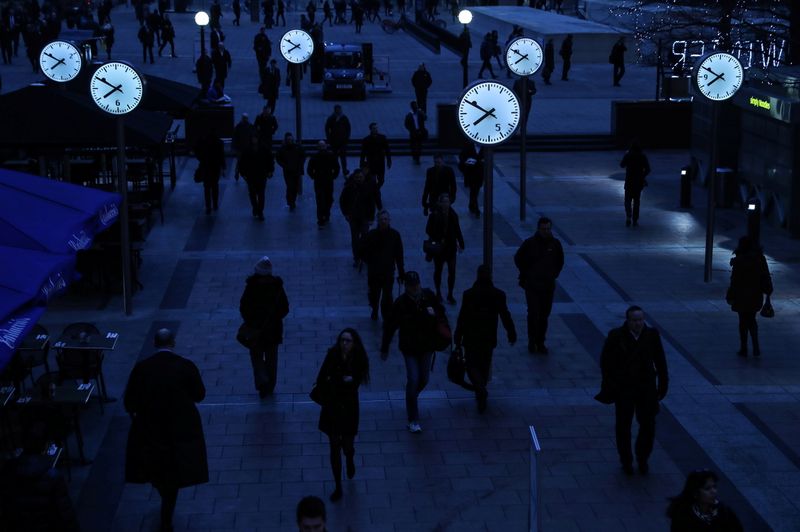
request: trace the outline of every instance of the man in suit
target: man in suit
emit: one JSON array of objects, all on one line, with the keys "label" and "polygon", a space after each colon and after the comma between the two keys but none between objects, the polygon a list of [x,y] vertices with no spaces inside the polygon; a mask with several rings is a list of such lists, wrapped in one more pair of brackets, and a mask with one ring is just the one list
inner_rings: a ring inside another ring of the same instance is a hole
[{"label": "man in suit", "polygon": [[379,133],[377,124],[374,122],[369,125],[370,134],[362,140],[362,148],[360,158],[360,166],[363,168],[365,164],[369,166],[375,177],[376,175],[378,187],[382,187],[385,179],[386,167],[390,169],[392,165],[390,148],[386,136]]},{"label": "man in suit", "polygon": [[427,113],[427,96],[429,88],[433,82],[430,74],[427,70],[425,64],[422,62],[412,76],[411,82],[415,92],[416,101],[419,107],[423,112]]},{"label": "man in suit", "polygon": [[647,474],[649,470],[648,459],[652,451],[655,434],[655,417],[659,410],[659,402],[666,396],[668,388],[668,371],[664,352],[658,331],[645,325],[643,310],[637,306],[630,306],[626,312],[626,320],[623,325],[610,331],[604,344],[601,356],[602,386],[597,399],[605,403],[615,403],[617,449],[624,472],[629,475],[633,474],[631,443],[631,427],[634,413],[639,424],[639,431],[635,445],[636,458],[641,474]]},{"label": "man in suit", "polygon": [[428,216],[429,210],[433,210],[436,206],[440,195],[445,193],[449,195],[451,204],[454,202],[457,191],[454,172],[451,167],[445,165],[443,156],[437,153],[434,157],[434,166],[427,169],[426,176],[422,198],[422,203],[424,216]]},{"label": "man in suit", "polygon": [[501,320],[508,336],[508,341],[512,345],[516,342],[517,334],[510,312],[507,306],[505,292],[495,287],[492,282],[491,271],[486,265],[480,265],[477,271],[477,279],[471,288],[464,292],[453,338],[457,348],[463,345],[465,352],[467,373],[475,391],[479,414],[486,410],[488,394],[486,387],[491,369],[492,355],[497,343],[497,334],[498,316]]},{"label": "man in suit", "polygon": [[201,418],[195,404],[205,398],[205,388],[197,366],[191,361],[176,354],[174,333],[168,329],[160,329],[156,334],[154,343],[157,353],[136,364],[130,375],[124,398],[124,406],[132,421],[128,440],[126,459],[126,482],[139,483],[151,483],[162,497],[161,516],[161,531],[173,531],[172,520],[179,489],[208,482],[208,463]]},{"label": "man in suit", "polygon": [[321,140],[318,143],[318,152],[310,157],[307,167],[308,176],[314,181],[314,189],[316,202],[317,222],[319,228],[323,227],[330,221],[330,210],[333,203],[333,198],[334,180],[339,175],[340,167],[335,154],[329,148],[325,141]]},{"label": "man in suit", "polygon": [[333,152],[338,158],[343,175],[346,177],[350,174],[347,167],[347,161],[346,152],[351,133],[351,127],[350,122],[347,116],[343,114],[341,105],[334,105],[334,111],[327,119],[325,125],[325,133],[327,142]]},{"label": "man in suit", "polygon": [[462,150],[459,155],[459,162],[458,167],[464,177],[464,184],[469,190],[469,211],[480,219],[480,210],[478,206],[478,196],[484,180],[484,153],[481,145],[474,143],[468,143]]},{"label": "man in suit", "polygon": [[269,66],[261,71],[261,83],[260,88],[263,96],[267,102],[267,105],[273,114],[275,111],[276,101],[278,98],[281,79],[281,75],[280,70],[277,65],[277,61],[273,59],[269,61]]},{"label": "man in suit", "polygon": [[415,164],[420,164],[421,146],[427,135],[427,130],[425,127],[426,115],[418,106],[417,101],[410,101],[410,111],[405,118],[404,125],[409,133],[410,148],[413,160]]},{"label": "man in suit", "polygon": [[624,187],[624,201],[626,216],[626,226],[630,227],[632,222],[633,226],[638,226],[640,206],[641,194],[643,190],[647,185],[646,178],[649,174],[651,170],[648,159],[641,149],[637,142],[634,142],[624,156],[620,163],[620,167],[625,168],[626,172]]}]

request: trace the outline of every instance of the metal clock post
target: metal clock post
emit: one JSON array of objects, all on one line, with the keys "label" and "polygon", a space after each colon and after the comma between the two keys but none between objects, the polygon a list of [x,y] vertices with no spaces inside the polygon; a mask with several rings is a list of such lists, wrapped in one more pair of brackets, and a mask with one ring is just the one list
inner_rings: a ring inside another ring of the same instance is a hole
[{"label": "metal clock post", "polygon": [[704,282],[710,282],[712,278],[714,234],[718,155],[718,119],[720,102],[730,99],[739,89],[743,82],[743,68],[737,57],[725,52],[712,52],[701,57],[694,70],[693,77],[695,88],[702,96],[711,101],[712,109],[711,165],[708,192],[706,235],[704,262]]},{"label": "metal clock post", "polygon": [[117,189],[122,199],[119,216],[123,282],[123,305],[126,316],[132,314],[132,300],[130,244],[125,153],[124,116],[135,109],[141,103],[144,93],[144,79],[130,64],[119,61],[111,61],[100,66],[91,77],[89,89],[91,97],[101,110],[116,117],[117,151]]},{"label": "metal clock post", "polygon": [[[306,31],[295,29],[287,31],[281,38],[280,48],[281,53],[285,60],[291,64],[292,73],[295,93],[296,111],[296,131],[295,135],[297,144],[302,141],[302,118],[301,95],[300,73],[301,65],[310,59],[314,49],[314,42],[310,35]],[[302,194],[302,178],[297,184],[298,194]]]},{"label": "metal clock post", "polygon": [[521,104],[520,175],[520,220],[524,221],[526,217],[527,181],[527,155],[526,151],[528,106],[528,77],[535,74],[541,66],[543,61],[543,51],[541,45],[532,38],[522,37],[511,42],[507,47],[505,57],[508,68],[522,79],[522,85]]},{"label": "metal clock post", "polygon": [[491,271],[493,267],[493,154],[492,147],[505,141],[514,133],[520,122],[520,108],[518,98],[514,92],[498,82],[490,81],[478,81],[467,88],[458,102],[458,119],[460,128],[469,139],[482,146],[484,161],[484,189],[483,262]]}]

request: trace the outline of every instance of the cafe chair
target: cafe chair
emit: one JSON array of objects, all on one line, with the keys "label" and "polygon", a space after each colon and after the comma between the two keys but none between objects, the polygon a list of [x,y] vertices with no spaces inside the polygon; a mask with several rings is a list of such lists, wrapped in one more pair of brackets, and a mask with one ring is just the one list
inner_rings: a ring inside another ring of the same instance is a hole
[{"label": "cafe chair", "polygon": [[[104,355],[102,349],[80,349],[58,348],[56,358],[59,369],[59,374],[62,380],[71,379],[80,379],[86,384],[93,378],[97,387],[101,410],[104,414],[103,403],[108,400],[102,369]],[[79,340],[83,334],[90,341],[92,336],[98,337],[102,334],[92,323],[73,323],[65,328],[61,335],[62,339]]]},{"label": "cafe chair", "polygon": [[[33,369],[40,366],[44,366],[45,372],[49,374],[50,370],[48,359],[50,342],[48,341],[41,350],[30,350],[18,351],[19,363],[26,376],[30,377],[31,384],[34,384]],[[28,335],[35,337],[41,335],[45,335],[49,336],[47,329],[41,325],[37,324],[33,328]]]}]

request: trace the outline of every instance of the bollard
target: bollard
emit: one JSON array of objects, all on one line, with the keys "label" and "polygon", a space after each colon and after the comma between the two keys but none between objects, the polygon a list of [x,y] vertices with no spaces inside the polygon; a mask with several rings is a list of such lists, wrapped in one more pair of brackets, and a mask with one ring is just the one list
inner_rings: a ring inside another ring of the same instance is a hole
[{"label": "bollard", "polygon": [[692,207],[691,202],[691,175],[689,166],[684,166],[681,171],[680,188],[680,208],[688,209]]},{"label": "bollard", "polygon": [[746,204],[747,230],[747,234],[755,245],[759,245],[760,237],[761,204],[757,198],[749,198]]}]

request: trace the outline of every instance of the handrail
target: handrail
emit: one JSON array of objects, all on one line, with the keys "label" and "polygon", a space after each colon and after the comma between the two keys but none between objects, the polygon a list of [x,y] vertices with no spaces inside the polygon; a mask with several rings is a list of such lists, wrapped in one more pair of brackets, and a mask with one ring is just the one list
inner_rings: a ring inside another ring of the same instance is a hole
[{"label": "handrail", "polygon": [[542,528],[541,497],[540,484],[540,470],[539,457],[541,452],[541,448],[539,442],[534,426],[529,426],[531,440],[530,453],[530,495],[529,518],[529,532],[540,532]]}]

